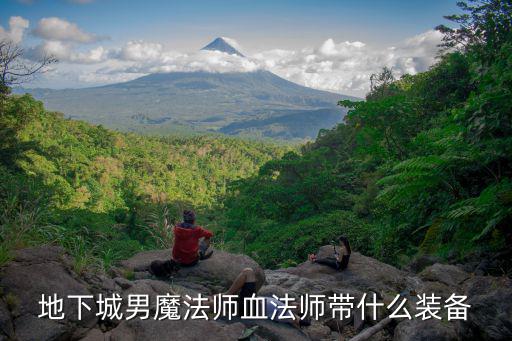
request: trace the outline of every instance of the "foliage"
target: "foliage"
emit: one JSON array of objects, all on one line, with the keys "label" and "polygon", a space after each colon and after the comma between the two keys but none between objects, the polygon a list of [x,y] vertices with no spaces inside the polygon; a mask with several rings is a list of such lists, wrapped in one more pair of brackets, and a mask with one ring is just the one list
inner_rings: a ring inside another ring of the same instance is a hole
[{"label": "foliage", "polygon": [[[0,105],[0,209],[0,261],[8,261],[10,250],[39,243],[53,242],[65,246],[75,258],[76,271],[82,271],[91,264],[108,269],[117,259],[125,258],[142,249],[170,247],[172,240],[171,226],[175,223],[183,207],[192,207],[202,212],[208,212],[214,208],[219,197],[226,193],[228,182],[254,173],[262,163],[280,155],[285,148],[267,143],[209,136],[153,138],[132,134],[122,134],[82,122],[64,119],[61,114],[45,111],[42,104],[28,95],[20,96],[12,95],[2,98]],[[200,214],[201,222],[206,223],[204,215]]]},{"label": "foliage", "polygon": [[305,258],[305,254],[339,234],[346,233],[354,240],[355,248],[384,260],[399,264],[418,252],[436,253],[442,256],[463,257],[471,252],[511,247],[512,191],[512,65],[511,2],[506,0],[485,0],[459,4],[467,14],[447,17],[462,25],[457,29],[438,27],[445,35],[445,46],[450,48],[430,70],[416,75],[406,75],[396,81],[388,68],[371,77],[372,87],[365,101],[355,102],[346,100],[339,103],[350,109],[345,122],[334,129],[321,131],[316,141],[305,146],[300,153],[289,153],[264,165],[256,176],[238,181],[227,199],[227,236],[234,245],[240,237],[244,242],[243,248],[257,255],[267,264],[277,266],[282,262],[290,264]]},{"label": "foliage", "polygon": [[263,143],[209,136],[153,138],[113,132],[102,127],[64,119],[60,114],[46,112],[40,103],[28,96],[5,96],[0,99],[0,262],[8,260],[12,248],[43,242],[55,242],[65,246],[75,257],[77,272],[94,262],[108,268],[117,259],[127,257],[140,249],[166,247],[172,243],[169,227],[177,220],[182,208],[192,206],[201,211],[199,222],[219,232],[216,241],[223,249],[245,252],[269,267],[292,265],[305,259],[308,254],[342,233],[348,236],[354,249],[396,264],[402,264],[419,252],[460,259],[473,252],[507,250],[512,242],[512,64],[511,4],[509,0],[482,0],[459,4],[467,14],[448,17],[461,25],[458,29],[440,27],[449,48],[429,71],[395,79],[388,68],[372,77],[372,88],[365,101],[340,101],[341,105],[350,109],[345,122],[330,130],[320,130],[317,139],[295,150]]}]

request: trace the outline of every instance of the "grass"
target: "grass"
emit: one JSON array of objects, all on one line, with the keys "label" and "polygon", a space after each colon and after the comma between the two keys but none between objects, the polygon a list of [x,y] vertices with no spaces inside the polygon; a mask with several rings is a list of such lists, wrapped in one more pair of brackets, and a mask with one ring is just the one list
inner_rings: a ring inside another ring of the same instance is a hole
[{"label": "grass", "polygon": [[0,266],[4,265],[6,263],[12,259],[11,251],[9,247],[3,243],[1,243],[0,246]]},{"label": "grass", "polygon": [[123,277],[126,279],[130,280],[134,280],[135,278],[135,274],[133,270],[128,269],[124,269],[122,272]]},{"label": "grass", "polygon": [[11,293],[8,293],[5,297],[5,302],[9,311],[13,312],[14,311],[19,307],[19,298],[15,295]]}]

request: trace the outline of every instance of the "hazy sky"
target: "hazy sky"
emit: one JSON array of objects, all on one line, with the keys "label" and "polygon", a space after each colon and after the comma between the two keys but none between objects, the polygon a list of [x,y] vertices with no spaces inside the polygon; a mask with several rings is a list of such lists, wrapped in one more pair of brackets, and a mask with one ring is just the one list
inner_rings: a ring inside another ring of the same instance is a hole
[{"label": "hazy sky", "polygon": [[[309,86],[346,94],[361,95],[368,89],[368,75],[384,66],[392,67],[397,75],[423,71],[434,62],[440,35],[432,30],[436,25],[447,22],[441,16],[457,12],[455,2],[450,0],[409,1],[387,0],[307,0],[261,0],[215,1],[147,0],[143,1],[115,0],[1,0],[0,38],[13,40],[25,46],[29,58],[35,59],[43,53],[51,53],[61,60],[57,66],[30,85],[59,88],[91,86],[132,79],[150,72],[209,70],[213,72],[248,71],[267,69],[293,81]],[[243,59],[212,52],[196,52],[217,36],[224,36],[236,40],[238,47],[248,58]]]}]

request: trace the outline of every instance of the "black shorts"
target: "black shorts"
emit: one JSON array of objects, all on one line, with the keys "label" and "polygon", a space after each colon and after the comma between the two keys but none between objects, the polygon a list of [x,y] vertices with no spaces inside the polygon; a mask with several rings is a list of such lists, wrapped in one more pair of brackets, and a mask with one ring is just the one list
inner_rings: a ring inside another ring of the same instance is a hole
[{"label": "black shorts", "polygon": [[253,294],[256,294],[256,282],[245,282],[238,295],[238,305],[239,315],[240,317],[243,313],[244,305],[244,298],[248,297],[252,297]]}]

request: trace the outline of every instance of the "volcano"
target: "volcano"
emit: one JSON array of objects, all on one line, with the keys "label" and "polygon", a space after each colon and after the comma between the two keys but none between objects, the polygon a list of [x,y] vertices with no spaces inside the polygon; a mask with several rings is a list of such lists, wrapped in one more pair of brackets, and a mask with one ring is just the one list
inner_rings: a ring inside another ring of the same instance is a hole
[{"label": "volcano", "polygon": [[[177,132],[216,132],[225,134],[283,139],[294,139],[315,138],[320,129],[332,127],[343,119],[346,110],[337,106],[339,100],[356,98],[305,87],[284,79],[267,70],[257,70],[250,72],[208,72],[204,71],[186,72],[154,73],[126,82],[79,89],[17,89],[17,92],[29,92],[36,98],[42,100],[48,109],[62,112],[65,116],[107,126],[118,130],[148,133],[167,134]],[[201,50],[219,51],[242,58],[246,58],[224,38],[217,38]]]},{"label": "volcano", "polygon": [[232,55],[236,55],[241,57],[245,56],[241,53],[227,41],[232,39],[222,37],[218,37],[211,42],[207,45],[202,48],[201,50],[217,51],[226,53]]}]

